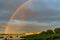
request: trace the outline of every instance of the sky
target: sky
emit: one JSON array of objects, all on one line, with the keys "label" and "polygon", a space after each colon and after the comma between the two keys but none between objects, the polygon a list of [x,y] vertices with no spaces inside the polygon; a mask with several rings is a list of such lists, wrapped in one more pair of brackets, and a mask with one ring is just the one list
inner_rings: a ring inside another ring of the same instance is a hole
[{"label": "sky", "polygon": [[[22,30],[21,31],[24,32],[24,30],[26,31],[27,30],[29,29],[29,32],[32,26],[36,26],[32,28],[32,30],[34,29],[35,31],[39,31],[39,30],[37,30],[38,28],[40,28],[41,31],[41,28],[43,28],[44,29],[45,28],[46,30],[47,28],[51,28],[51,27],[54,28],[54,27],[60,27],[60,0],[32,0],[32,2],[30,2],[30,3],[23,7],[22,11],[17,13],[16,15],[14,16],[14,19],[12,19],[13,22],[10,23],[18,24],[19,23],[20,26],[20,23],[26,24],[25,27],[22,27],[22,26],[20,27]],[[1,30],[4,31],[7,24],[9,22],[9,20],[13,13],[15,12],[15,11],[19,6],[26,2],[27,0],[0,0],[0,24],[5,26],[4,27],[1,26],[2,29]],[[34,28],[37,28],[36,30]],[[22,19],[23,17],[24,19]],[[31,24],[32,26],[30,26]],[[38,25],[38,27],[36,27]],[[24,20],[24,21],[21,21]],[[39,27],[39,26],[41,26]],[[10,28],[12,28],[10,27]],[[25,29],[23,30],[23,29]],[[13,25],[12,26],[13,26]],[[29,25],[29,26],[28,25]],[[29,26],[30,26],[30,27]],[[43,27],[42,26],[43,26]],[[44,27],[45,26],[45,27]],[[44,27],[44,28],[43,28]],[[30,29],[29,28],[30,28]],[[20,30],[19,31],[20,31]]]},{"label": "sky", "polygon": [[28,0],[0,0],[0,25],[1,23],[0,27],[1,29],[0,30],[1,32],[0,33],[3,33],[5,30],[7,23],[8,23],[11,16],[16,9],[26,1]]}]

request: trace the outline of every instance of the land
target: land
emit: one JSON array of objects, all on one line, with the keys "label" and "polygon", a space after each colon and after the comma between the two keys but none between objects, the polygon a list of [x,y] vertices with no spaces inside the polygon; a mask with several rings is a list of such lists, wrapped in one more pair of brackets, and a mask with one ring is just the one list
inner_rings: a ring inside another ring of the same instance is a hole
[{"label": "land", "polygon": [[32,32],[20,34],[0,34],[0,39],[9,40],[60,40],[60,28],[55,28],[54,30],[48,29],[50,30],[39,32]]}]

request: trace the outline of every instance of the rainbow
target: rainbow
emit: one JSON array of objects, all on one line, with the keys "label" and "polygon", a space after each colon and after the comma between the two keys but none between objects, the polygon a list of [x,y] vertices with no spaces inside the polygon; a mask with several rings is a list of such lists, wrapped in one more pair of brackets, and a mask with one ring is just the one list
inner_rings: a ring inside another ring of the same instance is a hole
[{"label": "rainbow", "polygon": [[[17,8],[16,10],[10,18],[10,19],[6,27],[5,32],[3,33],[7,34],[10,27],[9,28],[10,23],[9,22],[13,21],[12,20],[19,11],[21,12],[23,8],[27,5],[33,1],[31,0],[29,0],[27,1]],[[22,17],[22,19],[23,19],[23,18]]]}]

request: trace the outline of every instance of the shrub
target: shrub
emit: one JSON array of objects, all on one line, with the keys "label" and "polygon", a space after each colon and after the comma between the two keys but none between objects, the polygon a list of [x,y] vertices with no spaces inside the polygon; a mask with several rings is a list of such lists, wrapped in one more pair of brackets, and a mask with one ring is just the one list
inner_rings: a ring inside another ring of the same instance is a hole
[{"label": "shrub", "polygon": [[44,34],[48,34],[44,31],[42,31],[41,34],[43,35]]},{"label": "shrub", "polygon": [[49,31],[48,29],[46,33],[49,34],[54,34],[53,30],[50,29]]},{"label": "shrub", "polygon": [[56,28],[54,29],[55,33],[60,33],[60,28]]}]

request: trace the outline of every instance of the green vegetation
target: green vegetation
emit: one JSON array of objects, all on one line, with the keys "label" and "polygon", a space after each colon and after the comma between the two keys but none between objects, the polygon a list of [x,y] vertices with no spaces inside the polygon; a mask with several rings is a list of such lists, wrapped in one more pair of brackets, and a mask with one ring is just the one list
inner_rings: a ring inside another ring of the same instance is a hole
[{"label": "green vegetation", "polygon": [[24,38],[26,38],[22,40],[60,40],[60,28],[55,28],[54,31],[50,29],[51,30],[43,31],[39,34],[32,35],[23,37]]},{"label": "green vegetation", "polygon": [[60,33],[60,28],[55,28],[54,30],[56,34]]}]

